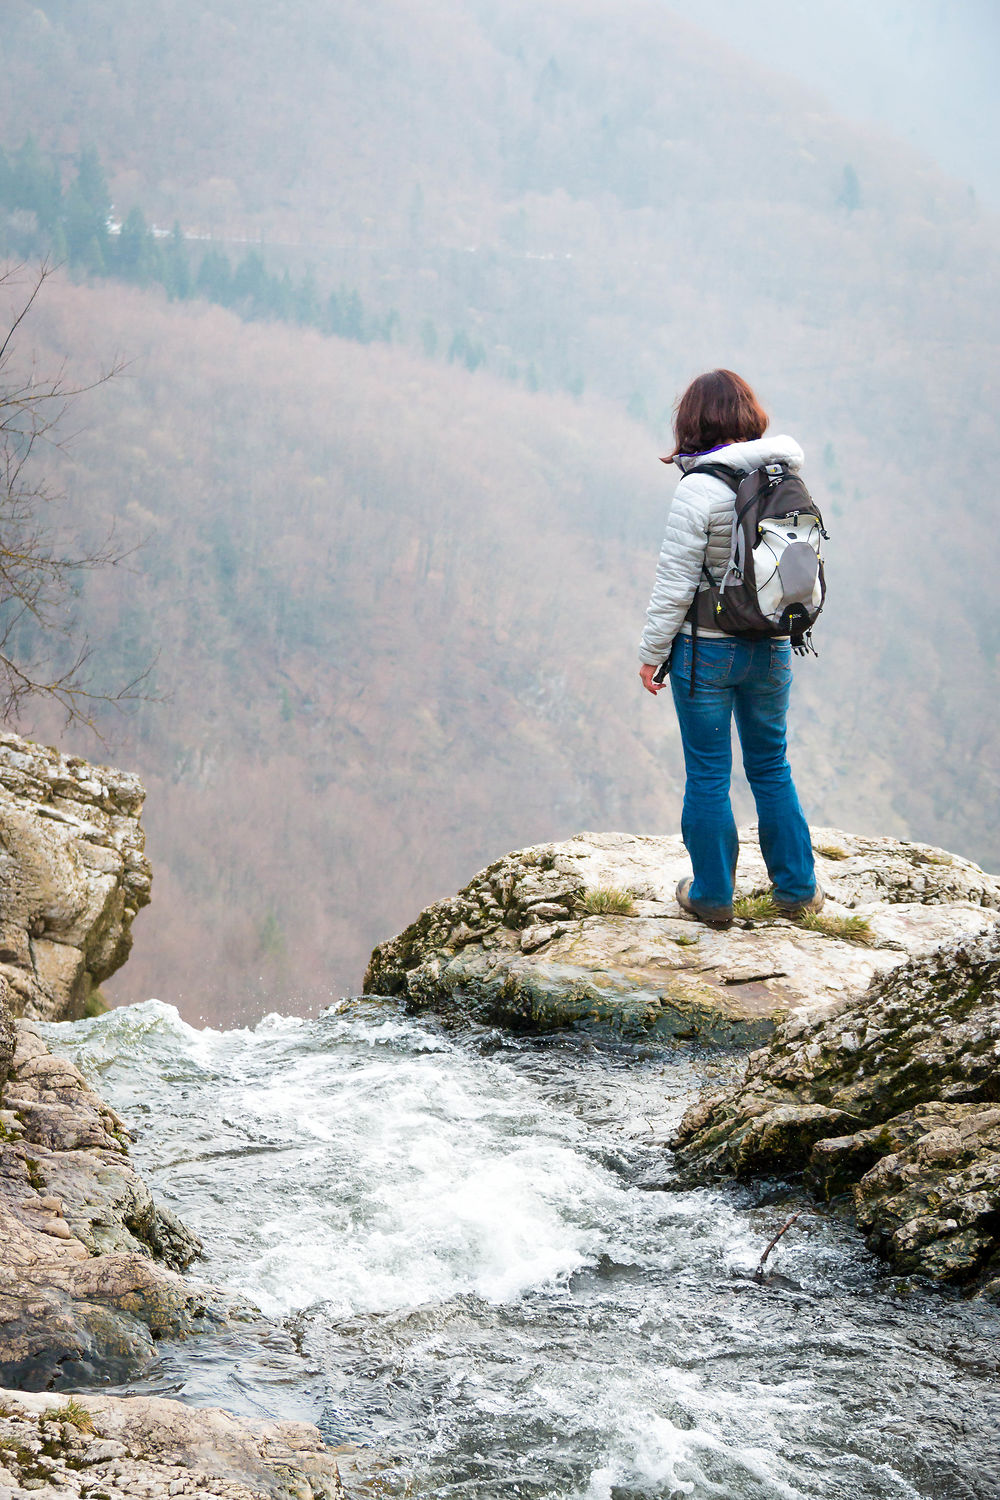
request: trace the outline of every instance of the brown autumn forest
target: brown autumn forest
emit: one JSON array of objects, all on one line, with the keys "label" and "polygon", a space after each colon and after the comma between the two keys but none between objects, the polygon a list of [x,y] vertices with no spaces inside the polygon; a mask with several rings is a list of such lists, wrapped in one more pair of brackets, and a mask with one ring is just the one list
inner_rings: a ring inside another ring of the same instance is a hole
[{"label": "brown autumn forest", "polygon": [[[812,820],[924,838],[997,866],[995,720],[996,610],[977,588],[994,518],[988,457],[996,448],[995,224],[913,152],[835,121],[791,82],[762,77],[654,5],[618,7],[428,7],[342,5],[148,4],[129,16],[94,0],[85,27],[73,5],[12,6],[10,86],[0,107],[3,140],[15,146],[29,129],[61,161],[96,143],[117,205],[234,243],[263,235],[269,261],[360,287],[368,303],[400,310],[398,341],[366,346],[136,287],[51,281],[24,344],[40,362],[86,371],[120,351],[131,369],[86,399],[67,459],[52,458],[79,530],[98,536],[109,518],[144,541],[129,570],[89,576],[78,605],[102,677],[117,681],[155,656],[152,699],[129,720],[107,719],[108,755],[144,775],[155,895],[114,998],[157,996],[216,1022],[314,1004],[357,988],[370,946],[506,848],[595,826],[662,832],[678,822],[681,761],[669,706],[640,694],[634,653],[672,480],[656,459],[672,394],[702,365],[732,363],[755,379],[780,429],[798,435],[830,527],[830,606],[818,635],[821,657],[800,667],[793,733],[797,775]],[[475,373],[443,354],[459,328],[481,339],[488,359]],[[100,748],[42,715],[26,727],[93,755]],[[442,353],[422,354],[429,322]]]}]

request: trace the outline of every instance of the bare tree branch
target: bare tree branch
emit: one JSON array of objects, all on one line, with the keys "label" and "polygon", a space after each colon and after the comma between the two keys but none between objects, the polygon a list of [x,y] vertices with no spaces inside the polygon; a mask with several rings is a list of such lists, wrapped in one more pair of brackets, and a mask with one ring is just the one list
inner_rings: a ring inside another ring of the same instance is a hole
[{"label": "bare tree branch", "polygon": [[[27,373],[17,374],[12,366],[17,347],[16,337],[54,268],[45,261],[32,275],[0,343],[0,720],[16,719],[28,699],[43,698],[60,705],[68,721],[88,726],[100,738],[93,714],[98,706],[150,699],[146,690],[154,662],[118,690],[95,690],[86,672],[93,653],[87,641],[77,646],[77,629],[69,606],[75,580],[85,572],[123,565],[141,543],[122,549],[115,544],[114,525],[100,545],[67,546],[56,511],[64,496],[36,473],[40,446],[64,452],[70,438],[61,429],[73,400],[107,383],[127,367],[117,359],[91,382],[68,384],[65,363],[42,377],[31,360]],[[18,287],[23,265],[0,271],[0,290]],[[28,653],[18,647],[27,639]]]},{"label": "bare tree branch", "polygon": [[769,1256],[783,1235],[787,1232],[800,1216],[801,1210],[789,1217],[772,1239],[765,1249],[761,1256],[754,1274],[755,1280],[762,1280],[764,1273],[764,1267]]}]

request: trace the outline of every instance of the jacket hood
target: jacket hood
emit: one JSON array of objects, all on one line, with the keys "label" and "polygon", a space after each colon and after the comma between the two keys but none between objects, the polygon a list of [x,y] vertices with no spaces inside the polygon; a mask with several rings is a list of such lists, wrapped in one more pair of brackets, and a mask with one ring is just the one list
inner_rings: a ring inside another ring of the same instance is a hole
[{"label": "jacket hood", "polygon": [[793,471],[797,471],[802,465],[804,458],[803,450],[795,440],[786,435],[775,435],[749,441],[725,445],[706,453],[686,455],[679,455],[672,460],[668,458],[661,460],[666,463],[674,462],[684,475],[706,464],[719,463],[748,473],[754,469],[771,462],[786,462]]}]

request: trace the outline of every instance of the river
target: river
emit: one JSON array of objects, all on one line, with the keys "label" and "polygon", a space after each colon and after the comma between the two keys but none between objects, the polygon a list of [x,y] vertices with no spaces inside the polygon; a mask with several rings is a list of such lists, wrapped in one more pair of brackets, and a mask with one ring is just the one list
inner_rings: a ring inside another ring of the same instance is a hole
[{"label": "river", "polygon": [[[126,1389],[317,1422],[330,1442],[367,1442],[385,1456],[382,1492],[451,1499],[520,1496],[548,1500],[996,1500],[1000,1493],[1000,1310],[889,1278],[849,1225],[782,1188],[671,1190],[664,1140],[693,1092],[736,1065],[731,1058],[595,1047],[570,1039],[519,1041],[486,1031],[457,1034],[374,1001],[343,1002],[315,1019],[271,1016],[252,1029],[197,1030],[155,1000],[93,1020],[42,1027],[54,1050],[69,1055],[138,1133],[133,1155],[155,1194],[204,1239],[207,1256],[191,1270],[255,1304],[266,1316],[223,1335],[164,1346],[153,1368]],[[764,1247],[796,1208],[805,1210],[770,1255],[766,1284],[752,1276]]]}]

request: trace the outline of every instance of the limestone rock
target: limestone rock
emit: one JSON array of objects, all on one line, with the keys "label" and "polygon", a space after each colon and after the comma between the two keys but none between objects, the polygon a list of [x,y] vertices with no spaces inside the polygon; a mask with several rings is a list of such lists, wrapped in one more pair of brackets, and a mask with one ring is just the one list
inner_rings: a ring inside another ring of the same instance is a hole
[{"label": "limestone rock", "polygon": [[836,1016],[816,1025],[789,1024],[779,1028],[769,1047],[751,1054],[742,1083],[702,1101],[683,1118],[673,1144],[676,1159],[686,1177],[805,1174],[806,1183],[828,1200],[849,1193],[869,1245],[903,1271],[971,1285],[1000,1277],[1000,931],[995,927],[979,937],[950,943],[881,977]]},{"label": "limestone rock", "polygon": [[16,1037],[9,987],[4,980],[0,978],[0,1098],[9,1072],[15,1049]]},{"label": "limestone rock", "polygon": [[[0,738],[0,977],[6,981],[12,1014],[50,1020],[79,1017],[92,991],[124,963],[132,944],[131,925],[137,911],[149,902],[151,878],[140,820],[144,791],[136,776],[84,761],[5,733]],[[3,1069],[3,1034],[0,1026],[0,1076]]]},{"label": "limestone rock", "polygon": [[51,1500],[91,1493],[115,1500],[136,1496],[216,1496],[231,1500],[340,1500],[362,1491],[355,1481],[368,1465],[363,1449],[326,1447],[317,1428],[307,1423],[238,1417],[217,1408],[196,1409],[168,1399],[152,1397],[119,1398],[88,1392],[67,1400],[0,1389],[0,1492]]},{"label": "limestone rock", "polygon": [[31,1022],[17,1024],[17,1044],[3,1091],[0,1118],[0,1378],[35,1388],[59,1381],[122,1378],[149,1362],[155,1338],[216,1325],[228,1315],[223,1300],[211,1289],[176,1275],[200,1252],[199,1242],[173,1215],[157,1207],[127,1155],[128,1133],[122,1121],[90,1088],[72,1062],[51,1055]]},{"label": "limestone rock", "polygon": [[[365,993],[405,996],[409,1006],[533,1032],[565,1028],[639,1038],[753,1043],[767,1038],[779,1020],[802,1024],[835,1014],[870,980],[950,939],[992,929],[1000,911],[1000,882],[966,861],[929,846],[814,829],[818,878],[828,898],[824,917],[863,917],[871,933],[866,947],[783,919],[737,922],[730,930],[712,930],[681,912],[674,899],[675,883],[691,868],[680,838],[591,833],[510,853],[480,873],[455,897],[429,906],[403,933],[374,949],[364,982]],[[765,891],[769,883],[754,831],[742,830],[737,894]],[[586,893],[607,889],[632,894],[632,915],[592,914]]]}]

